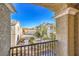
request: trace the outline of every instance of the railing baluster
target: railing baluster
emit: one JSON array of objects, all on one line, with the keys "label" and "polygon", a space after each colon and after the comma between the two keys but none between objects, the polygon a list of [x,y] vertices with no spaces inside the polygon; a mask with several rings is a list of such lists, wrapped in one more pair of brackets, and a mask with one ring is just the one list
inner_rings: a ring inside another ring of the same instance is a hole
[{"label": "railing baluster", "polygon": [[22,47],[20,47],[20,56],[22,56]]},{"label": "railing baluster", "polygon": [[28,47],[28,57],[29,55],[29,45]]},{"label": "railing baluster", "polygon": [[39,44],[39,55],[41,55],[41,44]]},{"label": "railing baluster", "polygon": [[26,45],[24,48],[24,56],[26,56]]},{"label": "railing baluster", "polygon": [[51,51],[52,53],[51,48],[51,42],[49,43],[50,45],[50,53],[49,53],[51,57]]},{"label": "railing baluster", "polygon": [[54,45],[52,41],[52,55],[54,55]]},{"label": "railing baluster", "polygon": [[44,45],[45,55],[46,57],[46,43],[44,43]]},{"label": "railing baluster", "polygon": [[45,57],[45,52],[46,54],[45,49],[44,43],[43,45],[44,49],[43,47],[44,51],[44,55]]},{"label": "railing baluster", "polygon": [[51,51],[52,53],[51,48],[51,41],[50,44],[50,57],[51,55]]},{"label": "railing baluster", "polygon": [[16,48],[16,56],[18,56],[18,48]]},{"label": "railing baluster", "polygon": [[[46,42],[45,44],[45,52],[46,50]],[[46,57],[46,52],[45,55]]]},{"label": "railing baluster", "polygon": [[54,54],[52,55],[55,55],[55,42],[52,43],[54,43],[54,47],[53,48]]},{"label": "railing baluster", "polygon": [[47,53],[48,51],[47,57],[49,54],[50,46],[48,41],[48,48]]},{"label": "railing baluster", "polygon": [[37,46],[37,56],[39,56],[39,43]]},{"label": "railing baluster", "polygon": [[49,51],[50,53],[50,43],[47,44],[49,44],[49,48],[48,57],[50,55]]},{"label": "railing baluster", "polygon": [[36,56],[36,49],[34,44],[34,56]]},{"label": "railing baluster", "polygon": [[37,46],[35,44],[35,54],[37,57]]},{"label": "railing baluster", "polygon": [[[52,42],[54,43],[53,46],[53,52],[54,50],[53,55],[55,55],[55,42]],[[55,37],[54,40],[55,41]]]},{"label": "railing baluster", "polygon": [[31,47],[31,57],[33,53],[32,50],[32,45]]},{"label": "railing baluster", "polygon": [[37,51],[38,53],[37,49],[38,49],[36,44],[36,56],[38,56],[38,54]]},{"label": "railing baluster", "polygon": [[32,56],[34,56],[34,44],[32,47]]},{"label": "railing baluster", "polygon": [[44,55],[44,43],[43,45],[43,57]]},{"label": "railing baluster", "polygon": [[35,44],[35,54],[37,57],[37,46]]},{"label": "railing baluster", "polygon": [[13,51],[14,47],[12,50],[12,57],[13,55],[14,49]]}]

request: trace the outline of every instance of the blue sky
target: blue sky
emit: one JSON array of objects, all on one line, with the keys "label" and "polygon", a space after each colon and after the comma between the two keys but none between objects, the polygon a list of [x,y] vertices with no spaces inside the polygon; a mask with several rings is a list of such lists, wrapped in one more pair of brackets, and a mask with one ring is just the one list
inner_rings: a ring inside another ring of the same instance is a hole
[{"label": "blue sky", "polygon": [[19,21],[21,25],[21,27],[30,27],[28,28],[34,27],[42,23],[46,22],[51,23],[55,23],[54,17],[53,19],[52,17],[54,16],[54,12],[50,10],[47,8],[33,4],[29,4],[25,3],[26,4],[22,3],[21,4],[19,3],[15,4],[12,5],[15,7],[16,11],[15,13],[12,13],[11,18],[12,19]]}]

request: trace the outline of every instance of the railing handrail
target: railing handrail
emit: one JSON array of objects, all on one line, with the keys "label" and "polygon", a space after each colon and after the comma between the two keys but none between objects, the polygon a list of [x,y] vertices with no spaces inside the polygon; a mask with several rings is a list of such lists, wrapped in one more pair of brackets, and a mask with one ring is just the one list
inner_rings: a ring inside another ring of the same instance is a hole
[{"label": "railing handrail", "polygon": [[55,42],[59,40],[51,40],[53,41],[49,41],[37,43],[25,45],[19,46],[15,46],[10,48],[10,49],[15,48],[21,47],[30,46],[34,45],[41,44],[52,42]]}]

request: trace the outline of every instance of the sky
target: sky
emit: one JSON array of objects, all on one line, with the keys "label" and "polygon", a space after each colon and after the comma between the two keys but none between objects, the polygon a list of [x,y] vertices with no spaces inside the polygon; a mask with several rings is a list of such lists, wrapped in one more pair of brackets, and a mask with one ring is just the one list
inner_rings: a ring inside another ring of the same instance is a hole
[{"label": "sky", "polygon": [[36,5],[36,4],[22,3],[15,3],[17,4],[13,4],[14,8],[15,8],[16,12],[11,14],[11,18],[12,20],[16,20],[20,22],[21,27],[25,28],[26,27],[30,28],[33,27],[37,26],[43,23],[55,23],[55,19],[53,18],[54,14],[54,11],[49,10],[49,9],[42,6]]}]

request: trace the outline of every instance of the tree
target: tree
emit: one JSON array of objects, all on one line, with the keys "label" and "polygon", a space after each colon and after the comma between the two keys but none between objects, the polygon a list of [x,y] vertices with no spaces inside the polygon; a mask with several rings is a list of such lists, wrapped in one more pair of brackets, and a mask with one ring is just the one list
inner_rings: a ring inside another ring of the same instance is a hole
[{"label": "tree", "polygon": [[40,38],[44,40],[48,39],[47,33],[47,29],[46,25],[42,24],[41,25],[37,27],[37,32],[36,30],[35,36],[38,38]]},{"label": "tree", "polygon": [[55,40],[56,39],[56,35],[53,33],[50,34],[51,40]]},{"label": "tree", "polygon": [[34,37],[30,37],[29,42],[30,44],[34,44],[35,38]]}]

